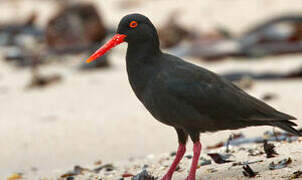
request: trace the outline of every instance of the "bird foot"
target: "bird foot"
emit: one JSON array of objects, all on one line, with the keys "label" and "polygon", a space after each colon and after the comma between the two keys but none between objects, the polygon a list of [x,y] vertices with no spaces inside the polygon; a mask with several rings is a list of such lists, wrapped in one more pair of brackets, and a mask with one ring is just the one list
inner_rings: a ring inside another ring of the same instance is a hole
[{"label": "bird foot", "polygon": [[171,166],[168,171],[165,175],[161,180],[171,180],[174,172],[183,156],[185,154],[186,148],[185,144],[180,143],[177,151],[176,156]]},{"label": "bird foot", "polygon": [[184,180],[195,180],[195,176],[189,176]]},{"label": "bird foot", "polygon": [[[172,180],[172,176],[170,176],[166,174],[161,180]],[[195,180],[195,177],[193,176],[189,176],[184,180]]]},{"label": "bird foot", "polygon": [[161,180],[171,180],[172,178],[173,177],[166,174]]}]

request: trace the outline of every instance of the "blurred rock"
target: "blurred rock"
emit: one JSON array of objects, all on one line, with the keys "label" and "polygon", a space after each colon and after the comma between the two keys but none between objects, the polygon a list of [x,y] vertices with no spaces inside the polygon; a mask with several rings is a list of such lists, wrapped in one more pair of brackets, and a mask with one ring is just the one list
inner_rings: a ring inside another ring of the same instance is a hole
[{"label": "blurred rock", "polygon": [[180,25],[176,22],[176,18],[178,17],[178,12],[175,12],[171,14],[166,23],[163,27],[160,28],[158,32],[161,43],[160,43],[163,48],[169,48],[179,44],[180,42],[189,37],[192,32],[190,32],[182,26]]},{"label": "blurred rock", "polygon": [[62,79],[61,75],[57,74],[53,74],[53,75],[44,76],[40,75],[34,75],[31,80],[28,86],[26,87],[29,88],[40,88],[45,87],[51,84],[57,83],[61,81],[62,81]]},{"label": "blurred rock", "polygon": [[289,54],[298,53],[302,53],[302,44],[301,46],[302,38],[302,14],[286,14],[284,15],[278,16],[265,21],[255,25],[237,39],[238,44],[239,42],[240,49],[237,55],[240,56],[251,57],[255,57],[271,55]]},{"label": "blurred rock", "polygon": [[275,72],[277,73],[270,72],[258,73],[254,73],[247,71],[232,72],[223,74],[221,74],[223,77],[231,81],[238,82],[244,80],[243,83],[244,85],[246,80],[248,86],[249,84],[249,82],[247,81],[254,80],[273,80],[282,79],[301,78],[302,76],[302,67],[301,67],[297,69],[294,69],[286,73],[281,73]]},{"label": "blurred rock", "polygon": [[11,46],[7,48],[6,47],[4,57],[7,62],[12,63],[18,67],[29,67],[39,65],[44,63],[43,59],[45,58],[43,54],[44,54],[44,52],[40,51],[38,47],[35,50],[31,49],[30,50],[24,47],[18,46]]},{"label": "blurred rock", "polygon": [[28,40],[33,41],[42,41],[43,39],[43,32],[42,30],[35,26],[35,21],[37,17],[37,15],[33,13],[27,20],[27,21],[21,23],[17,22],[14,22],[10,24],[0,24],[0,46],[23,46],[27,45],[28,41]]},{"label": "blurred rock", "polygon": [[36,27],[35,22],[37,16],[34,12],[25,22],[14,22],[10,24],[4,24],[0,25],[0,46],[7,46],[3,49],[4,59],[7,61],[19,67],[31,66],[33,64],[37,64],[42,63],[42,59],[44,59],[45,52],[42,44],[44,41],[43,30]]},{"label": "blurred rock", "polygon": [[13,46],[9,48],[6,51],[5,60],[10,61],[16,60],[23,61],[25,59],[25,55],[21,48],[20,48],[16,46]]},{"label": "blurred rock", "polygon": [[100,43],[106,36],[106,29],[103,23],[102,19],[98,14],[96,8],[92,4],[86,3],[84,4],[78,4],[68,5],[58,12],[48,23],[46,29],[46,40],[49,48],[53,50],[65,53],[77,53],[86,50],[96,43]]},{"label": "blurred rock", "polygon": [[276,43],[284,41],[293,42],[302,40],[302,15],[300,14],[286,14],[284,15],[278,16],[264,21],[257,24],[250,28],[240,39],[240,43],[241,43],[243,48],[245,47],[249,47],[253,44],[264,44],[270,42],[274,42]]},{"label": "blurred rock", "polygon": [[41,75],[39,72],[39,66],[40,64],[38,62],[32,61],[32,63],[30,67],[31,69],[31,79],[29,83],[26,87],[27,89],[38,88],[42,88],[62,81],[62,76],[58,74],[46,75]]},{"label": "blurred rock", "polygon": [[[238,37],[232,36],[226,28],[217,28],[212,32],[195,36],[187,46],[182,47],[182,49],[178,48],[175,55],[188,56],[199,58],[206,60],[220,60],[227,57],[261,57],[271,55],[302,53],[302,14],[286,14],[281,16],[275,17],[259,24],[255,25]],[[177,44],[180,40],[177,35],[174,41],[170,40],[172,45]],[[162,38],[167,38],[171,33],[167,33]],[[180,55],[177,51],[181,51]]]},{"label": "blurred rock", "polygon": [[146,169],[143,170],[143,171],[136,175],[132,177],[132,180],[155,180],[158,179],[154,177],[148,173]]}]

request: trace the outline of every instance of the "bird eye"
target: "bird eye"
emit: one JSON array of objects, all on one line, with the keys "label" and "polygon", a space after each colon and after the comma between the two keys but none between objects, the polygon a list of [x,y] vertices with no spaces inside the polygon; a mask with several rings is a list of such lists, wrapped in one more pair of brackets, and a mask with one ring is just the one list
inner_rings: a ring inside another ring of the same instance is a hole
[{"label": "bird eye", "polygon": [[138,26],[138,22],[136,21],[131,21],[129,25],[131,28],[134,28]]}]

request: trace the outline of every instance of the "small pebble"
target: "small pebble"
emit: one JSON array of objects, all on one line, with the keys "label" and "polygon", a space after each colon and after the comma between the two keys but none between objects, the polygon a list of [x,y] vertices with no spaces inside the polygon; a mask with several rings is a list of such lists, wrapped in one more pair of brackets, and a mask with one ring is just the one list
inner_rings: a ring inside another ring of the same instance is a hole
[{"label": "small pebble", "polygon": [[295,171],[289,178],[291,180],[291,179],[295,179],[302,178],[302,171],[298,170],[299,171]]},{"label": "small pebble", "polygon": [[123,178],[135,176],[133,174],[129,173],[124,173],[122,176]]},{"label": "small pebble", "polygon": [[22,174],[18,173],[15,173],[13,174],[6,179],[8,180],[17,180],[22,179]]},{"label": "small pebble", "polygon": [[170,153],[171,158],[172,157],[176,155],[176,152],[174,151]]},{"label": "small pebble", "polygon": [[70,176],[65,179],[67,180],[74,180],[74,177],[72,176]]},{"label": "small pebble", "polygon": [[211,160],[207,159],[202,159],[202,162],[201,160],[200,166],[210,165],[212,163]]},{"label": "small pebble", "polygon": [[191,155],[186,155],[185,157],[188,159],[192,159],[193,156]]},{"label": "small pebble", "polygon": [[100,160],[96,161],[95,160],[94,165],[101,165],[102,163],[102,161]]},{"label": "small pebble", "polygon": [[209,168],[211,169],[206,169],[206,172],[209,173],[213,173],[219,171],[213,168]]}]

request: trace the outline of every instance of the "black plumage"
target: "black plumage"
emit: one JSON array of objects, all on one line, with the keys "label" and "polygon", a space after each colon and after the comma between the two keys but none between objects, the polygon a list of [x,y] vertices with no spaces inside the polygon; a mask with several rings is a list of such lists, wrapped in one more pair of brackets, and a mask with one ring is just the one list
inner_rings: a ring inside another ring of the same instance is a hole
[{"label": "black plumage", "polygon": [[123,23],[134,19],[146,22],[148,28],[152,28],[152,34],[148,34],[150,38],[142,39],[142,43],[135,39],[133,44],[130,39],[126,56],[127,66],[127,70],[130,83],[136,95],[154,117],[158,120],[166,124],[182,129],[188,132],[200,132],[242,128],[249,126],[267,125],[276,126],[297,135],[300,133],[291,127],[297,125],[289,120],[297,119],[290,115],[280,112],[263,102],[249,95],[229,81],[208,70],[185,61],[175,56],[166,53],[162,53],[159,47],[158,37],[155,28],[147,18],[137,14],[124,17],[117,32],[123,34]]},{"label": "black plumage", "polygon": [[[261,101],[249,95],[229,81],[210,71],[196,65],[192,64],[172,55],[162,52],[159,47],[159,41],[156,29],[148,18],[139,14],[131,14],[124,17],[121,21],[118,27],[117,33],[124,36],[123,41],[128,42],[128,46],[126,58],[127,69],[129,81],[133,90],[138,98],[153,116],[155,119],[176,129],[179,139],[180,145],[185,144],[189,135],[197,149],[193,154],[199,157],[199,133],[208,131],[212,132],[220,130],[243,128],[249,126],[258,126],[265,125],[276,126],[299,137],[300,133],[292,127],[297,125],[289,120],[296,120],[295,117],[281,112]],[[195,179],[195,167],[191,169],[188,179]],[[177,157],[182,157],[184,149],[181,145]],[[173,173],[169,171],[163,179],[171,179]],[[137,23],[136,27],[128,27],[133,21]],[[180,160],[175,160],[176,165]],[[174,166],[170,167],[173,171]],[[194,166],[194,161],[191,165]]]}]

